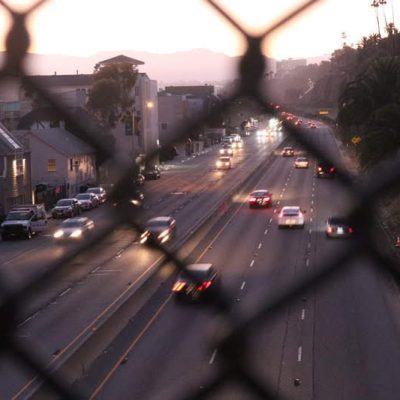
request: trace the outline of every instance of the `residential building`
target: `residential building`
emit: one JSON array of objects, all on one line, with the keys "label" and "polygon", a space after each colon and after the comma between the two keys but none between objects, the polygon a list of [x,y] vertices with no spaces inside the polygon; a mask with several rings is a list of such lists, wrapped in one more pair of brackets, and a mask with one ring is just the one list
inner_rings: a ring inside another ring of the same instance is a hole
[{"label": "residential building", "polygon": [[96,182],[96,158],[94,148],[89,145],[82,140],[65,129],[65,125],[62,120],[59,127],[52,127],[50,121],[42,121],[39,123],[34,123],[29,129],[12,131],[19,139],[23,143],[30,149],[31,155],[31,164],[32,186],[36,187],[40,185],[55,187],[57,192],[61,193],[67,197],[73,196],[77,193],[88,183],[92,183]]},{"label": "residential building", "polygon": [[17,139],[3,124],[0,124],[0,215],[5,215],[12,206],[16,204],[31,203],[32,199],[30,168],[30,153],[28,149],[24,147],[22,142]]}]

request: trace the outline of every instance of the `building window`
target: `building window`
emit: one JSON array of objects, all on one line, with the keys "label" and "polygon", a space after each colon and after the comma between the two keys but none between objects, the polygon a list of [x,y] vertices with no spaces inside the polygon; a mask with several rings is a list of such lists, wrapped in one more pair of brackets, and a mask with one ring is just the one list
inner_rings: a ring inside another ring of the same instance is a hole
[{"label": "building window", "polygon": [[53,120],[52,122],[51,120],[49,124],[50,128],[59,128],[60,126],[60,121],[58,120]]},{"label": "building window", "polygon": [[161,129],[163,130],[167,130],[168,124],[166,123],[161,123]]},{"label": "building window", "polygon": [[70,158],[70,163],[69,170],[72,171],[73,171],[73,160],[74,159]]},{"label": "building window", "polygon": [[48,159],[48,172],[56,172],[56,160],[54,159]]}]

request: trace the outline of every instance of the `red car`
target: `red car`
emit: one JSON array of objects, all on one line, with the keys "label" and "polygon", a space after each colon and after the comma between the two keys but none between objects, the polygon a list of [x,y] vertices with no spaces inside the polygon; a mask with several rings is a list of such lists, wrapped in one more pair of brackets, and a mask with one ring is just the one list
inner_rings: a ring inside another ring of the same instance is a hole
[{"label": "red car", "polygon": [[268,207],[272,205],[272,195],[269,191],[265,189],[260,189],[262,190],[256,190],[252,192],[249,196],[249,200],[248,200],[250,209],[251,208],[256,207]]}]

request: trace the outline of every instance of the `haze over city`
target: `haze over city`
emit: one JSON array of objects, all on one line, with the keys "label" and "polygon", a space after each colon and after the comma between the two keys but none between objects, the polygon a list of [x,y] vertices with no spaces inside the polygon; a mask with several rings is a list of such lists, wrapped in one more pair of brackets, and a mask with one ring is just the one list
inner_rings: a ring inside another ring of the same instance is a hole
[{"label": "haze over city", "polygon": [[[58,54],[88,57],[100,52],[109,51],[147,51],[155,53],[171,53],[199,48],[203,48],[233,56],[243,54],[245,44],[240,34],[204,0],[183,1],[179,0],[150,0],[144,1],[114,0],[112,9],[109,2],[94,0],[55,0],[44,2],[29,19],[30,28],[34,33],[30,52],[42,54]],[[398,18],[392,2],[387,3],[385,16],[382,10],[377,10],[370,6],[371,1],[361,0],[321,0],[310,9],[288,24],[271,37],[270,45],[264,49],[269,56],[276,59],[313,57],[328,54],[341,47],[344,41],[350,44],[357,44],[361,38],[377,32],[376,10],[380,12],[380,19],[397,22]],[[256,34],[261,32],[289,10],[299,6],[304,1],[294,0],[269,1],[261,0],[220,0],[215,2],[226,10],[250,32]],[[3,8],[0,8],[0,34],[2,38],[9,27],[9,19]],[[24,10],[35,2],[25,0],[7,2],[15,9]]]}]

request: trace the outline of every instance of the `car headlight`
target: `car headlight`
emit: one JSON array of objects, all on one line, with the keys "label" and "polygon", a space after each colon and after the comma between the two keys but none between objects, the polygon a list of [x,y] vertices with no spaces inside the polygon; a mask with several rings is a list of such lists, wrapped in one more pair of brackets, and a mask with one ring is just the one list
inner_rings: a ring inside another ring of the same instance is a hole
[{"label": "car headlight", "polygon": [[53,237],[57,239],[58,238],[62,237],[64,234],[65,233],[61,230],[57,230],[53,235]]},{"label": "car headlight", "polygon": [[74,230],[71,234],[70,236],[73,238],[78,238],[82,236],[82,230],[78,229],[76,230]]},{"label": "car headlight", "polygon": [[150,235],[149,230],[148,232],[147,230],[143,232],[140,237],[140,243],[142,244],[146,242]]},{"label": "car headlight", "polygon": [[222,166],[222,162],[221,161],[217,161],[216,164],[217,167],[221,167]]},{"label": "car headlight", "polygon": [[159,239],[161,239],[169,235],[169,230],[165,230],[161,232],[158,236]]}]

